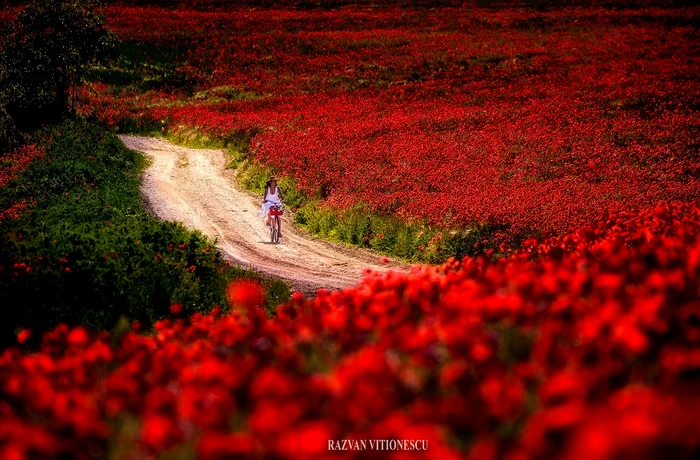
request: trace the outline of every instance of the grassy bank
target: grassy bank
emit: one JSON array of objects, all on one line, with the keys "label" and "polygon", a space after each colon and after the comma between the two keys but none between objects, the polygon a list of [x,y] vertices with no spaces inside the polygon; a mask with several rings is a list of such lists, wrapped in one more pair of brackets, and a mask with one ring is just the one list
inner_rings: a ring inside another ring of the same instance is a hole
[{"label": "grassy bank", "polygon": [[178,223],[160,221],[149,216],[142,205],[139,190],[145,160],[140,154],[126,149],[116,137],[93,123],[73,121],[34,134],[34,143],[46,152],[44,158],[31,163],[28,168],[0,189],[0,209],[8,209],[20,201],[29,204],[17,218],[0,220],[0,289],[6,309],[0,338],[5,344],[20,327],[41,331],[60,323],[83,324],[96,330],[113,328],[121,316],[149,325],[156,320],[170,315],[170,306],[174,301],[182,305],[182,315],[207,311],[215,305],[227,306],[225,293],[228,282],[234,278],[255,277],[267,287],[267,306],[270,311],[280,302],[289,299],[288,287],[280,281],[266,279],[227,264],[213,242],[198,232],[191,232]]},{"label": "grassy bank", "polygon": [[119,127],[122,131],[165,138],[176,144],[192,148],[215,148],[227,150],[230,160],[229,167],[235,169],[239,184],[245,189],[252,192],[262,194],[267,180],[272,173],[276,174],[285,197],[286,205],[294,211],[294,220],[297,225],[315,235],[334,241],[376,250],[380,253],[410,262],[441,263],[452,257],[460,258],[482,252],[486,249],[497,249],[492,242],[492,228],[487,225],[481,225],[458,229],[440,228],[429,225],[424,221],[409,223],[395,216],[377,214],[362,204],[340,211],[324,204],[320,196],[307,196],[299,191],[293,179],[284,176],[279,172],[258,163],[250,149],[250,133],[233,134],[227,138],[217,138],[206,135],[194,129],[164,130],[145,124],[128,122]]}]

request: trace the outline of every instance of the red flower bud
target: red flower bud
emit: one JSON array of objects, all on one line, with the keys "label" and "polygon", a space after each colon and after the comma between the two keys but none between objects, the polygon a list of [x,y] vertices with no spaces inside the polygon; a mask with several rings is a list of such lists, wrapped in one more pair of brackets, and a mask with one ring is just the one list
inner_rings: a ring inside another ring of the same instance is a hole
[{"label": "red flower bud", "polygon": [[179,315],[183,310],[182,304],[175,302],[177,303],[172,303],[170,306],[170,311],[172,315]]}]

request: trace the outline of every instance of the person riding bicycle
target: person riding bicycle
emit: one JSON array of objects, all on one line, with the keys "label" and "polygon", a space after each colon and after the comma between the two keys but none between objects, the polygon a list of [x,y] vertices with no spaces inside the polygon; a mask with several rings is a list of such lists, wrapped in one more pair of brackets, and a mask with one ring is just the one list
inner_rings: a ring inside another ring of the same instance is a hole
[{"label": "person riding bicycle", "polygon": [[[270,226],[271,224],[270,208],[274,206],[281,206],[283,198],[277,183],[275,175],[271,176],[266,184],[263,202],[259,215],[260,218],[267,218],[265,226]],[[281,218],[279,221],[279,236],[281,236]]]}]

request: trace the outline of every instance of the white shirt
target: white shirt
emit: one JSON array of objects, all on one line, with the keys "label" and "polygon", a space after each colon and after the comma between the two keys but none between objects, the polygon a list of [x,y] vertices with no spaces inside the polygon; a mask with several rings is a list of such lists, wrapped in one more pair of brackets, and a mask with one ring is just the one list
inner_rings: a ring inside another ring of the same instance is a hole
[{"label": "white shirt", "polygon": [[268,187],[267,194],[265,199],[266,201],[270,201],[276,203],[281,203],[278,195],[279,189],[278,185],[275,188],[275,193],[272,193],[271,188],[272,187]]}]

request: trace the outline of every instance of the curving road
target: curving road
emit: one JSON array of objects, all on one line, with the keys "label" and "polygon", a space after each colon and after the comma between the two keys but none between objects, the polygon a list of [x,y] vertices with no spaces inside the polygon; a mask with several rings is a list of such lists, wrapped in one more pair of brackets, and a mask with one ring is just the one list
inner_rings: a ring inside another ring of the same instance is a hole
[{"label": "curving road", "polygon": [[280,245],[269,244],[269,234],[261,219],[257,217],[261,199],[240,189],[236,184],[233,171],[226,169],[227,160],[224,150],[194,149],[177,146],[163,139],[139,136],[121,135],[119,137],[127,148],[144,153],[151,161],[144,174],[142,192],[153,215],[164,220],[180,221],[188,228],[198,230],[217,241],[218,246],[228,260],[243,267],[287,280],[293,288],[311,296],[318,288],[337,289],[357,284],[366,268],[382,272],[392,269],[404,271],[406,267],[395,264],[381,265],[378,256],[367,251],[317,239],[294,228],[286,216],[283,222],[283,239]]}]

